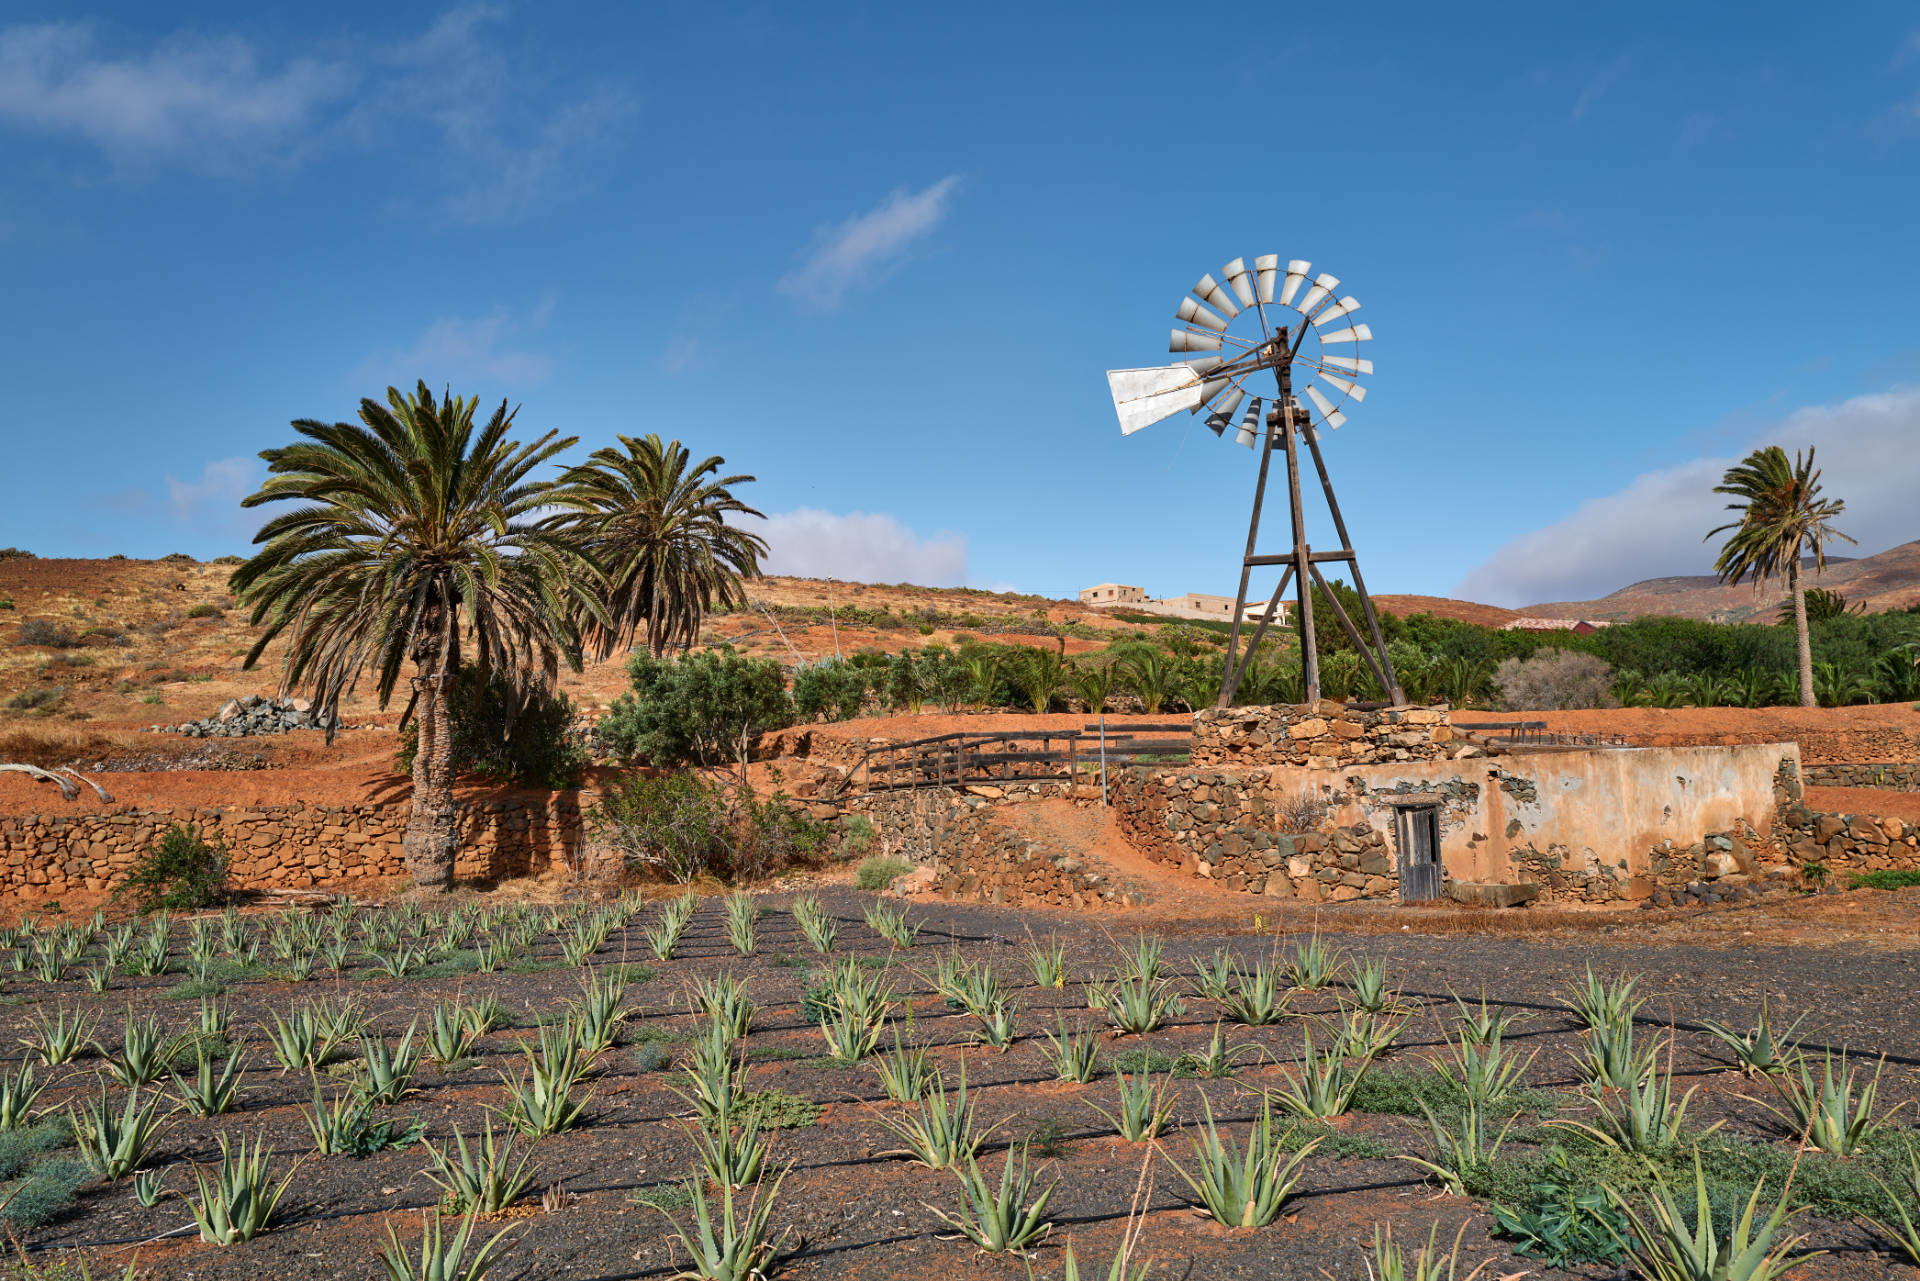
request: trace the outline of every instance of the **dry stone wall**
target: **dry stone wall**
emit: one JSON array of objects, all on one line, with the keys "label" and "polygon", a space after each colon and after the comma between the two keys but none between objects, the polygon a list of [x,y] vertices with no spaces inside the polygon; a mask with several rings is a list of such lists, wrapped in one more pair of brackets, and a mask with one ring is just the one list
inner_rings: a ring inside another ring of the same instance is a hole
[{"label": "dry stone wall", "polygon": [[1920,790],[1920,762],[1853,762],[1839,763],[1807,764],[1804,768],[1804,782],[1808,786],[1882,789],[1900,791]]},{"label": "dry stone wall", "polygon": [[1333,769],[1348,765],[1442,759],[1481,754],[1481,749],[1455,743],[1447,706],[1400,706],[1365,710],[1332,699],[1312,704],[1255,706],[1203,710],[1194,715],[1190,763],[1197,767],[1237,767],[1257,765],[1289,765],[1317,769]]},{"label": "dry stone wall", "polygon": [[[193,825],[231,850],[230,881],[240,889],[300,888],[354,883],[405,875],[401,844],[407,819],[407,803],[332,806],[299,804],[225,809],[119,809],[88,815],[33,815],[0,817],[0,888],[42,896],[118,888],[137,860],[172,824]],[[468,803],[461,814],[457,878],[484,881],[543,872],[581,858],[581,804],[577,792],[546,794],[534,793]]]},{"label": "dry stone wall", "polygon": [[995,810],[1004,804],[1067,794],[1066,785],[1041,783],[989,788],[908,790],[864,796],[848,805],[848,812],[865,814],[875,827],[879,853],[901,857],[917,865],[902,888],[949,898],[1027,906],[1048,906],[1087,909],[1146,902],[1145,890],[1106,869],[1047,846],[998,822]]}]

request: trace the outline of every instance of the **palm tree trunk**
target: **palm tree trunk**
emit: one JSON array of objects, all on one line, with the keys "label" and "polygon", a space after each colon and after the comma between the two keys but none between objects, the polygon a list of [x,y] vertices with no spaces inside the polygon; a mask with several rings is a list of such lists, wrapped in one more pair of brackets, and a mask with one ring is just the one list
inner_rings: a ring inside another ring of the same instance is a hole
[{"label": "palm tree trunk", "polygon": [[458,841],[452,780],[450,706],[451,674],[439,663],[423,663],[414,683],[419,693],[418,715],[419,737],[413,768],[412,804],[402,846],[408,871],[417,887],[439,890],[450,889]]},{"label": "palm tree trunk", "polygon": [[1800,706],[1808,708],[1818,706],[1814,691],[1809,624],[1806,609],[1805,593],[1802,587],[1800,558],[1797,552],[1788,564],[1788,584],[1792,597],[1796,633],[1800,696]]}]

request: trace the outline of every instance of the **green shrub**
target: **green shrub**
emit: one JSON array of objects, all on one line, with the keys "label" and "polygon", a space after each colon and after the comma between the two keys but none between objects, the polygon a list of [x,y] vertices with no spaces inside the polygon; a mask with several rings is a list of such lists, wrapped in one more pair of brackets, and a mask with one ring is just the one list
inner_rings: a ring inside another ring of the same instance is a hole
[{"label": "green shrub", "polygon": [[61,686],[40,686],[17,692],[0,702],[0,706],[8,710],[23,711],[39,715],[48,715],[63,701],[65,690]]},{"label": "green shrub", "polygon": [[1876,869],[1869,872],[1851,875],[1852,888],[1865,888],[1881,890],[1892,890],[1920,886],[1920,869]]},{"label": "green shrub", "polygon": [[823,717],[830,721],[846,721],[860,715],[869,685],[866,670],[839,659],[828,659],[815,663],[802,665],[795,670],[792,679],[792,698],[796,714],[801,721],[810,722]]},{"label": "green shrub", "polygon": [[136,862],[126,882],[115,893],[135,895],[141,911],[172,910],[196,910],[221,902],[225,897],[230,854],[223,844],[209,844],[194,827],[175,824]]},{"label": "green shrub", "polygon": [[11,559],[35,559],[35,554],[25,549],[14,547],[0,548],[0,561]]},{"label": "green shrub", "polygon": [[[570,736],[575,710],[565,693],[535,689],[518,692],[504,676],[495,672],[481,690],[477,671],[468,666],[457,673],[450,707],[452,764],[456,772],[475,775],[493,782],[533,788],[560,789],[579,787],[590,760],[586,750]],[[418,743],[418,723],[411,720],[401,733],[395,760],[398,771],[411,774]]]},{"label": "green shrub", "polygon": [[12,1228],[35,1228],[50,1222],[73,1206],[80,1188],[97,1177],[85,1161],[72,1157],[61,1157],[40,1162],[14,1187],[0,1191],[0,1197],[5,1203],[0,1209],[0,1217]]},{"label": "green shrub", "polygon": [[812,863],[825,849],[827,828],[778,796],[761,802],[747,792],[688,773],[656,775],[635,771],[606,786],[588,812],[588,826],[595,842],[619,851],[630,870],[651,872],[680,885],[708,875],[727,880],[751,879],[775,874],[797,863]]},{"label": "green shrub", "polygon": [[80,637],[68,626],[48,619],[32,618],[21,622],[15,643],[22,646],[43,646],[58,649],[74,648],[81,644]]},{"label": "green shrub", "polygon": [[16,609],[13,600],[10,596],[0,596],[0,610],[10,611]]},{"label": "green shrub", "polygon": [[856,883],[861,890],[877,891],[885,889],[894,879],[913,869],[910,863],[891,855],[867,858],[856,869]]},{"label": "green shrub", "polygon": [[728,648],[683,656],[675,661],[660,660],[643,653],[635,654],[627,666],[633,689],[619,697],[599,724],[600,733],[613,753],[625,759],[661,766],[689,763],[710,767],[730,763],[744,771],[752,747],[761,734],[793,724],[795,707],[786,690],[784,673],[776,661],[745,658]]},{"label": "green shrub", "polygon": [[193,606],[187,611],[187,618],[192,620],[221,617],[223,611],[216,605],[204,602]]},{"label": "green shrub", "polygon": [[837,858],[847,860],[865,855],[866,851],[871,847],[875,834],[874,826],[866,814],[848,813],[841,820],[842,834]]}]

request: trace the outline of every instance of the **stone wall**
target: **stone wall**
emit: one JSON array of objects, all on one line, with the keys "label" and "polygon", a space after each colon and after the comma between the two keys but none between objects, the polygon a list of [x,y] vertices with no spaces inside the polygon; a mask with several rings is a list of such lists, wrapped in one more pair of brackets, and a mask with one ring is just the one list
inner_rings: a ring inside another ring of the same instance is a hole
[{"label": "stone wall", "polygon": [[[401,845],[409,806],[404,802],[337,806],[296,804],[224,809],[149,809],[125,807],[71,816],[41,814],[0,817],[0,888],[40,896],[113,889],[123,882],[134,863],[173,824],[193,825],[231,850],[231,882],[240,889],[300,888],[375,880],[405,875]],[[485,881],[543,872],[582,857],[579,793],[525,793],[470,802],[463,808],[456,876],[463,880]]]},{"label": "stone wall", "polygon": [[1774,833],[1792,866],[1802,869],[1811,862],[1823,866],[1829,874],[1887,869],[1920,869],[1920,827],[1896,817],[1821,813],[1795,803],[1782,810]]},{"label": "stone wall", "polygon": [[1345,765],[1439,759],[1481,754],[1482,749],[1455,744],[1447,706],[1403,706],[1364,710],[1332,699],[1313,704],[1256,706],[1202,710],[1193,717],[1192,766],[1229,767],[1276,764],[1331,770]]},{"label": "stone wall", "polygon": [[1827,787],[1868,788],[1902,791],[1920,790],[1920,762],[1853,762],[1842,763],[1806,764],[1805,769],[1806,786]]},{"label": "stone wall", "polygon": [[1135,767],[1122,771],[1111,791],[1116,821],[1131,844],[1154,861],[1193,872],[1228,889],[1311,902],[1398,895],[1397,871],[1384,834],[1364,823],[1322,831],[1327,805],[1293,799],[1270,770],[1204,771]]},{"label": "stone wall", "polygon": [[875,826],[877,852],[907,859],[918,866],[903,888],[949,898],[1027,906],[1057,906],[1086,910],[1115,905],[1138,905],[1147,899],[1142,888],[1080,858],[1055,850],[999,822],[995,811],[1002,805],[1067,795],[1066,784],[1037,783],[998,788],[924,789],[867,795],[848,804],[847,812],[865,814]]}]

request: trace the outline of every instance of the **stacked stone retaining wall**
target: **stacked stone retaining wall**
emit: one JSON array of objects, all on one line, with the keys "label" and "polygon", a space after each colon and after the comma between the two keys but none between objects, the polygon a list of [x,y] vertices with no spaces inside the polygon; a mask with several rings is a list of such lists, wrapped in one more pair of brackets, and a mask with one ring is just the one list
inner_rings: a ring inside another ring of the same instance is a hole
[{"label": "stacked stone retaining wall", "polygon": [[1145,902],[1145,890],[1100,866],[1014,831],[997,820],[996,810],[1003,805],[1071,795],[1066,784],[1036,783],[1000,787],[960,789],[932,788],[873,794],[849,803],[848,812],[864,814],[874,825],[879,853],[905,858],[918,866],[900,888],[949,898],[1017,905],[1092,909]]},{"label": "stacked stone retaining wall", "polygon": [[[405,875],[401,844],[407,820],[407,802],[387,804],[311,805],[302,803],[226,808],[118,808],[95,814],[0,816],[0,888],[40,896],[114,889],[124,882],[135,862],[174,824],[189,825],[230,850],[230,879],[235,888],[257,890],[351,884]],[[477,882],[540,873],[582,857],[580,794],[565,792],[470,802],[462,808],[456,878]]]},{"label": "stacked stone retaining wall", "polygon": [[1807,786],[1881,789],[1899,791],[1920,791],[1920,762],[1854,762],[1804,765],[1804,781]]},{"label": "stacked stone retaining wall", "polygon": [[1190,763],[1197,767],[1287,765],[1324,769],[1360,764],[1443,759],[1463,750],[1454,740],[1447,706],[1402,706],[1363,710],[1332,699],[1310,704],[1252,706],[1205,710],[1194,714]]}]

